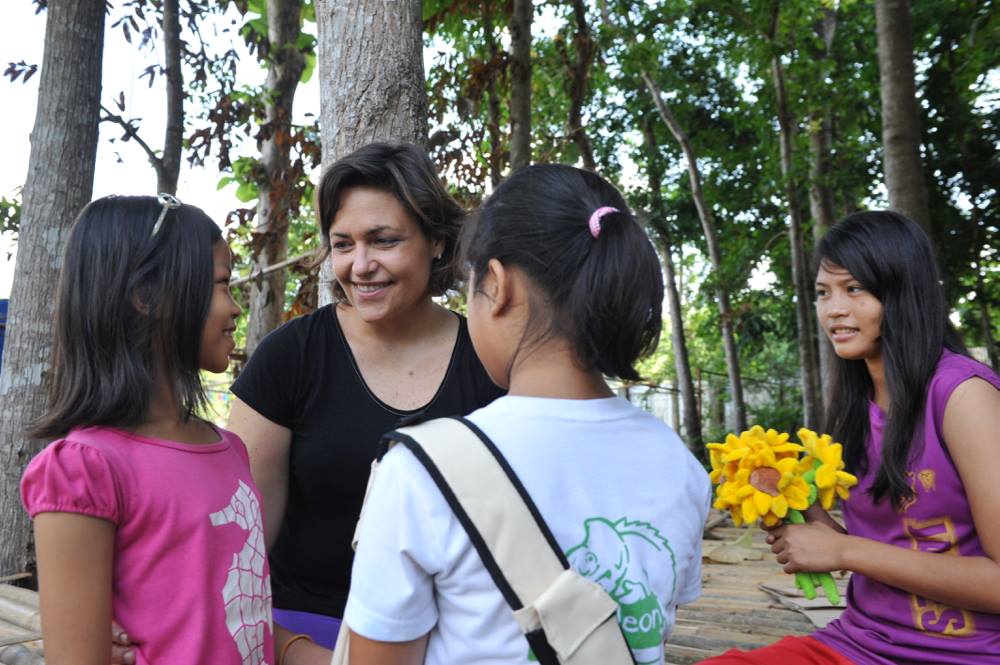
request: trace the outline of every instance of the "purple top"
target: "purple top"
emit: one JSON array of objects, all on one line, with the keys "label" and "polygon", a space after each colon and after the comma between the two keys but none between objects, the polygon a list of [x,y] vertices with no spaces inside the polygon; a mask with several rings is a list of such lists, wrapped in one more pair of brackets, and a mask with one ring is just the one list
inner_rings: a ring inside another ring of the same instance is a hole
[{"label": "purple top", "polygon": [[[867,445],[869,472],[859,478],[859,483],[842,509],[848,533],[901,547],[953,556],[984,556],[962,482],[941,435],[945,408],[951,394],[960,383],[977,376],[1000,388],[1000,378],[990,368],[971,359],[945,350],[929,383],[924,422],[918,429],[914,457],[908,473],[916,497],[900,511],[894,510],[887,498],[876,505],[868,492],[873,483],[881,452],[885,414],[872,402],[869,411],[871,430]],[[855,573],[848,585],[847,608],[839,618],[813,636],[861,665],[967,665],[971,663],[1000,665],[1000,615],[974,612],[937,603]]]}]

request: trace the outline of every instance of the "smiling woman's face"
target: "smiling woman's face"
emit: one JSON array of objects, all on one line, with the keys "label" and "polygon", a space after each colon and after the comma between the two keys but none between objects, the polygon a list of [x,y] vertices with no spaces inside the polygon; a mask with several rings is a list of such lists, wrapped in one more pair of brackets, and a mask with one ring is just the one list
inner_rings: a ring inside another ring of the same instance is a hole
[{"label": "smiling woman's face", "polygon": [[430,298],[428,287],[433,259],[443,251],[443,241],[430,241],[392,193],[368,187],[354,187],[344,193],[330,229],[331,260],[334,273],[349,302],[364,322],[376,322],[404,315]]},{"label": "smiling woman's face", "polygon": [[882,303],[873,295],[844,268],[824,261],[820,266],[816,279],[816,309],[818,322],[832,342],[835,353],[841,358],[870,360],[879,358],[881,354],[881,330],[883,311]]}]

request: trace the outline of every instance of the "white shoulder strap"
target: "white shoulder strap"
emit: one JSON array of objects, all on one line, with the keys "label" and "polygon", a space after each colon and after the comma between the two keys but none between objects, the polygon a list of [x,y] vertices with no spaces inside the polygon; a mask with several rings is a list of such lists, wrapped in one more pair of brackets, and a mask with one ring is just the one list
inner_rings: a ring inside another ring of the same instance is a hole
[{"label": "white shoulder strap", "polygon": [[618,605],[601,586],[574,572],[535,505],[499,450],[474,424],[462,418],[442,418],[403,428],[386,435],[382,441],[404,443],[427,469],[468,534],[489,573],[510,606],[536,657],[544,665],[631,665],[635,662],[617,620]]}]

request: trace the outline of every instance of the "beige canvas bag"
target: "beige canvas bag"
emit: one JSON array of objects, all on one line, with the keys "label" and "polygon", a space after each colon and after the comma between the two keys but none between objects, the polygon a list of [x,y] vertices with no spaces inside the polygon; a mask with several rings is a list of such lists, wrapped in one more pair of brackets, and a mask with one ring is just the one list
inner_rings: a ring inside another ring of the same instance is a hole
[{"label": "beige canvas bag", "polygon": [[[463,526],[511,611],[541,665],[633,665],[635,661],[616,618],[618,605],[601,586],[574,572],[524,487],[495,446],[474,424],[462,418],[441,418],[385,434],[367,486],[370,491],[380,458],[393,444],[405,444],[424,465]],[[348,665],[349,629],[342,623],[331,665]],[[353,543],[355,547],[365,511],[363,507]]]}]

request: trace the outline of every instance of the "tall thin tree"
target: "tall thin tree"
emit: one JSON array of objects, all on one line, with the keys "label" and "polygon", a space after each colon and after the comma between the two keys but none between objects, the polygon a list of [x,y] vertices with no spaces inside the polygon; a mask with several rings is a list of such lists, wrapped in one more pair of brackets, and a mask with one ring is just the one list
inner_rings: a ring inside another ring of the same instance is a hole
[{"label": "tall thin tree", "polygon": [[[267,6],[268,36],[268,73],[265,88],[266,119],[262,129],[261,157],[262,173],[259,183],[259,194],[254,235],[260,241],[259,250],[253,261],[251,274],[262,272],[282,262],[287,256],[291,201],[295,189],[290,175],[291,133],[294,96],[305,65],[305,59],[297,44],[301,29],[302,13],[302,0],[269,0]],[[285,272],[282,268],[252,280],[249,286],[249,311],[246,336],[246,353],[251,355],[263,337],[280,324],[284,308]]]},{"label": "tall thin tree", "polygon": [[534,7],[532,0],[513,0],[513,9],[509,24],[511,41],[511,97],[510,101],[511,153],[510,165],[512,172],[531,163],[531,109],[532,87],[531,34]]},{"label": "tall thin tree", "polygon": [[822,419],[822,409],[818,394],[819,385],[817,350],[813,333],[810,291],[807,282],[807,264],[803,234],[802,210],[799,200],[799,186],[795,172],[793,160],[795,125],[789,106],[781,53],[775,42],[781,4],[779,0],[773,3],[770,27],[766,36],[771,50],[770,64],[776,102],[780,142],[780,160],[789,220],[788,234],[792,261],[792,274],[795,297],[795,308],[802,401],[805,426],[815,429],[819,427]]},{"label": "tall thin tree", "polygon": [[930,234],[931,230],[927,191],[920,150],[921,144],[920,114],[916,94],[911,12],[909,0],[876,0],[875,7],[882,114],[882,133],[885,178],[890,207],[909,217]]},{"label": "tall thin tree", "polygon": [[980,218],[981,212],[978,206],[973,203],[972,210],[973,246],[973,267],[975,275],[975,300],[979,315],[983,343],[986,349],[988,360],[995,371],[1000,371],[1000,350],[996,341],[992,327],[988,292],[984,275],[983,257],[987,249],[983,237],[983,224]]},{"label": "tall thin tree", "polygon": [[[181,35],[179,0],[163,0],[161,19],[164,59],[163,72],[166,83],[166,124],[162,151],[157,151],[139,135],[136,120],[128,120],[104,107],[102,120],[116,123],[124,129],[127,140],[133,140],[142,148],[155,171],[157,182],[157,192],[176,193],[181,163],[185,119],[182,62],[183,45]],[[124,104],[120,103],[119,108],[124,110]]]},{"label": "tall thin tree", "polygon": [[[833,108],[824,94],[810,115],[810,210],[813,221],[813,241],[818,243],[835,221],[833,188],[830,181],[832,176]],[[827,82],[831,69],[832,47],[837,25],[837,13],[835,8],[825,8],[814,29],[821,41],[822,49],[813,53],[813,57],[819,64],[821,81]],[[818,385],[822,405],[830,382],[835,355],[831,344],[824,334],[819,334],[817,339],[819,380]]]},{"label": "tall thin tree", "polygon": [[494,18],[494,0],[486,0],[481,7],[485,45],[487,49],[487,54],[491,67],[485,89],[487,98],[487,112],[486,127],[490,145],[490,152],[488,156],[491,187],[496,188],[502,180],[503,148],[503,142],[500,125],[501,120],[501,100],[497,85],[501,69],[500,64],[501,56],[495,33]]},{"label": "tall thin tree", "polygon": [[164,73],[167,86],[167,124],[165,130],[163,154],[158,158],[150,157],[157,174],[158,191],[176,193],[180,170],[184,125],[184,99],[182,65],[181,60],[182,48],[180,30],[180,17],[179,0],[163,0],[163,11],[164,55],[165,60]]},{"label": "tall thin tree", "polygon": [[44,410],[47,402],[53,303],[64,241],[71,222],[92,195],[98,134],[105,14],[105,0],[48,0],[44,49],[35,122],[32,131],[28,173],[23,192],[23,204],[0,386],[0,535],[0,576],[24,571],[34,561],[29,523],[20,503],[18,488],[23,467],[44,443],[24,437],[25,427]]},{"label": "tall thin tree", "polygon": [[570,102],[567,120],[567,132],[569,139],[575,143],[580,153],[580,158],[585,169],[596,171],[596,166],[592,146],[583,122],[583,109],[587,99],[591,70],[598,49],[587,20],[586,7],[583,0],[572,0],[574,30],[573,39],[573,55],[571,56],[563,41],[558,42],[561,47],[561,53],[567,73],[566,85]]},{"label": "tall thin tree", "polygon": [[663,217],[662,182],[662,168],[659,163],[656,136],[648,115],[642,122],[647,164],[647,180],[650,193],[652,213],[650,223],[660,242],[661,255],[665,274],[665,289],[668,300],[671,328],[671,337],[676,376],[682,403],[683,423],[682,435],[690,450],[702,461],[707,461],[697,400],[694,388],[685,333],[682,303],[677,285],[677,277],[673,256],[674,249],[671,230]]},{"label": "tall thin tree", "polygon": [[716,285],[715,294],[720,317],[720,325],[736,427],[741,430],[746,428],[747,419],[739,357],[735,337],[730,296],[724,277],[725,273],[714,215],[704,196],[701,173],[693,147],[686,133],[664,100],[661,89],[648,72],[642,71],[641,75],[661,118],[668,127],[684,154],[693,197],[706,241],[710,261],[716,274]]}]

